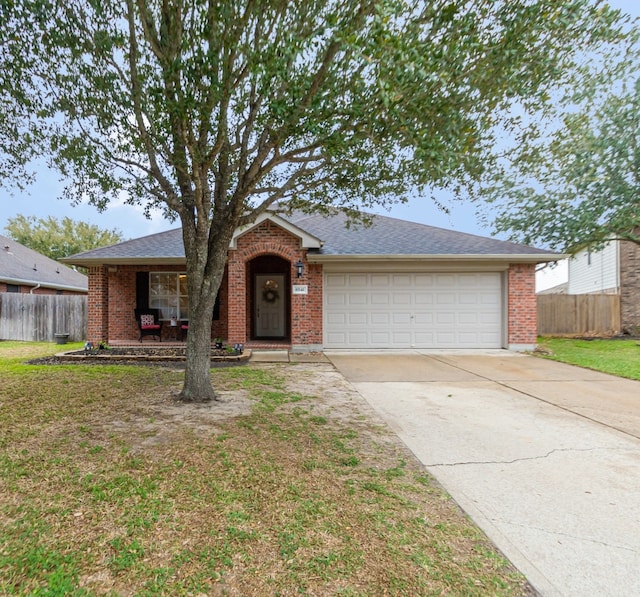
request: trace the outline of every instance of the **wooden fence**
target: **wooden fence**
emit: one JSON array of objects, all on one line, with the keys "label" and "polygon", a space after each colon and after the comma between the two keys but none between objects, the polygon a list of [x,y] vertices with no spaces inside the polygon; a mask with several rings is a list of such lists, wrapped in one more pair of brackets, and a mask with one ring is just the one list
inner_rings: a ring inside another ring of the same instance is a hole
[{"label": "wooden fence", "polygon": [[0,293],[0,340],[42,341],[55,341],[55,334],[69,334],[69,341],[81,341],[87,338],[87,297],[78,295],[42,295],[15,293]]},{"label": "wooden fence", "polygon": [[585,334],[612,335],[621,331],[621,322],[620,296],[616,294],[587,294],[575,295],[549,294],[547,295],[537,295],[538,335],[562,335]]}]

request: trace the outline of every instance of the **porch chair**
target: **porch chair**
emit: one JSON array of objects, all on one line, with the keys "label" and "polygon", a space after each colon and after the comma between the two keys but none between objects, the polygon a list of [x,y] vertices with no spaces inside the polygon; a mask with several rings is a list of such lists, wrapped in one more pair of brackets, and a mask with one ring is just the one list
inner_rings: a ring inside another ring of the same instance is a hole
[{"label": "porch chair", "polygon": [[146,308],[148,309],[134,309],[135,317],[139,328],[140,334],[139,340],[141,343],[144,336],[156,336],[160,342],[163,322],[160,319],[160,310],[158,309]]},{"label": "porch chair", "polygon": [[181,340],[185,342],[188,333],[189,327],[189,322],[187,321],[182,321],[180,322],[181,336]]}]

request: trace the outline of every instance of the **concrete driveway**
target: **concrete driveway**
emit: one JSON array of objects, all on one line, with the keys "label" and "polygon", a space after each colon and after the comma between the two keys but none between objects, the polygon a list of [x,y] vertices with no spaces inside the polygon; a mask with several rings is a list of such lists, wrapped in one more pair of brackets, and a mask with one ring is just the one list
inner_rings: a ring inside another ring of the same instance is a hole
[{"label": "concrete driveway", "polygon": [[640,595],[640,383],[508,351],[461,353],[422,351],[378,354],[326,352],[331,362],[378,412],[466,512],[544,596]]}]

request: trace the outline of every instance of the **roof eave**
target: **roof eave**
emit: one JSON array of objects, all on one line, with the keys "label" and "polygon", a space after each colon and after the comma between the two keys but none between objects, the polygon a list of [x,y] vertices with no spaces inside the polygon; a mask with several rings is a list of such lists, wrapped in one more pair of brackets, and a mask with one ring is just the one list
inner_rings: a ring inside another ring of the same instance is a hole
[{"label": "roof eave", "polygon": [[17,278],[3,277],[0,279],[3,283],[12,284],[18,286],[29,286],[59,290],[63,290],[87,293],[88,291],[88,286],[84,287],[50,282],[46,282],[34,280]]},{"label": "roof eave", "polygon": [[183,257],[104,257],[82,258],[75,258],[71,257],[60,259],[61,263],[62,262],[84,267],[92,267],[104,265],[148,265],[152,264],[157,265],[185,265],[187,260]]},{"label": "roof eave", "polygon": [[489,261],[507,263],[544,263],[556,261],[567,258],[566,254],[547,253],[533,254],[353,254],[327,255],[308,253],[307,260],[311,263],[321,263],[355,261],[361,262],[370,261],[464,261]]}]

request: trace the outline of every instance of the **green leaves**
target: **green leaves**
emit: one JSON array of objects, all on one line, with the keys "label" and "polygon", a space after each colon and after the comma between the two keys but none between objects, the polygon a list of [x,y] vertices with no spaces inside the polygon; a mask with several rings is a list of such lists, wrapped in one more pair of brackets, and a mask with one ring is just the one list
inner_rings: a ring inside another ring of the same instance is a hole
[{"label": "green leaves", "polygon": [[[369,203],[407,195],[417,186],[477,177],[494,146],[492,128],[512,99],[545,103],[550,82],[571,60],[576,45],[615,39],[616,24],[611,12],[580,0],[556,2],[435,1],[424,6],[400,0],[327,2],[186,1],[133,3],[69,1],[61,8],[40,0],[18,0],[2,13],[6,26],[3,36],[20,60],[2,59],[9,74],[2,84],[8,92],[9,80],[32,81],[14,93],[15,120],[24,110],[17,107],[19,95],[29,98],[42,109],[29,117],[39,135],[56,142],[45,145],[60,168],[84,181],[71,194],[104,206],[109,196],[124,195],[139,201],[166,200],[170,208],[179,211],[182,196],[191,204],[192,192],[218,193],[219,200],[255,205],[322,188],[323,197],[343,193],[354,208],[360,198]],[[28,158],[29,146],[3,147],[5,155]],[[204,210],[211,204],[212,194],[197,203]],[[267,187],[280,192],[256,192]]]},{"label": "green leaves", "polygon": [[624,80],[618,80],[610,91],[610,71],[596,75],[594,79],[584,79],[584,85],[594,92],[581,97],[581,104],[566,103],[561,106],[561,124],[547,135],[539,134],[529,136],[509,153],[511,161],[493,173],[483,191],[492,213],[497,213],[494,223],[497,231],[510,233],[513,239],[532,244],[541,244],[565,252],[572,252],[585,246],[599,247],[607,240],[616,238],[640,243],[640,82],[637,62],[627,62]]},{"label": "green leaves", "polygon": [[81,252],[107,245],[114,244],[123,240],[122,234],[116,230],[102,230],[97,226],[65,217],[60,220],[50,216],[45,218],[38,218],[31,216],[18,215],[14,218],[10,218],[5,230],[12,239],[44,255],[56,260]]}]

